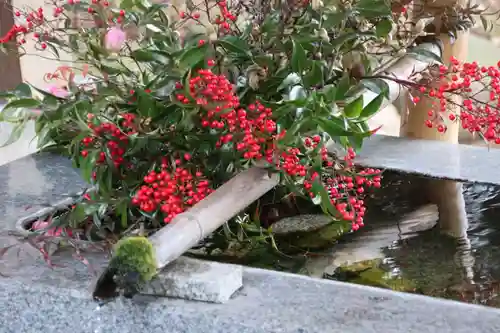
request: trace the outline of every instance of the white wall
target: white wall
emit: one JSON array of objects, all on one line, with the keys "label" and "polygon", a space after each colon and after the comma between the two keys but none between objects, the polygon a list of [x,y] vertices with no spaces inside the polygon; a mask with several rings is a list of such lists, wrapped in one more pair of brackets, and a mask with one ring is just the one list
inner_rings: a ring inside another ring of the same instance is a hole
[{"label": "white wall", "polygon": [[[71,63],[54,60],[55,56],[49,51],[40,52],[35,49],[33,40],[27,39],[27,44],[24,46],[28,55],[22,56],[20,59],[22,76],[24,81],[28,82],[40,88],[44,88],[47,84],[43,78],[46,73],[54,72],[60,64],[67,64]],[[33,123],[29,123],[21,138],[17,142],[6,147],[0,148],[0,165],[1,165],[30,154],[36,151],[36,142],[34,139],[34,127]],[[36,9],[41,6],[44,8],[44,12],[48,17],[52,12],[54,6],[45,4],[49,2],[42,0],[13,0],[13,6],[17,8],[29,8]],[[0,123],[0,146],[9,138],[13,126],[7,123]],[[62,53],[61,58],[68,61],[71,58],[66,54]],[[41,55],[48,58],[52,58],[52,60],[43,58],[36,55]]]}]

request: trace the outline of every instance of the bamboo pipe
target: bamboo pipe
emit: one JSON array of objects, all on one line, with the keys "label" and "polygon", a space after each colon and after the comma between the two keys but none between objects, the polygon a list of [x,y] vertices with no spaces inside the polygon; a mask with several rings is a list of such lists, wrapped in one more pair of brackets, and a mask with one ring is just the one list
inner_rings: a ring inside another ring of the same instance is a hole
[{"label": "bamboo pipe", "polygon": [[149,239],[156,252],[157,269],[160,269],[180,256],[214,231],[219,227],[276,186],[280,180],[278,174],[272,174],[267,170],[255,166],[238,174],[203,200],[185,212],[176,216],[172,222],[154,234]]}]

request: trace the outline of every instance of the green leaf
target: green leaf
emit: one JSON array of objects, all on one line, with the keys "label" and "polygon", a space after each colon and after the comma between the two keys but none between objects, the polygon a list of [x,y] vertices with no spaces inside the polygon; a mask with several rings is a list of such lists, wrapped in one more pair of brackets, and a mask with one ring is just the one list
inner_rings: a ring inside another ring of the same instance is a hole
[{"label": "green leaf", "polygon": [[337,87],[331,84],[329,85],[324,86],[321,92],[324,97],[325,102],[328,104],[334,103],[336,99]]},{"label": "green leaf", "polygon": [[361,95],[355,100],[344,107],[344,113],[347,117],[351,118],[355,118],[359,117],[363,109],[363,96]]},{"label": "green leaf", "polygon": [[349,41],[355,40],[359,38],[358,34],[354,32],[348,32],[350,33],[345,33],[332,40],[331,44],[336,47],[339,48]]},{"label": "green leaf", "polygon": [[420,61],[425,62],[435,62],[440,64],[444,63],[441,57],[434,53],[421,47],[417,46],[410,50],[407,54],[407,55],[411,56]]},{"label": "green leaf", "polygon": [[318,178],[314,180],[312,185],[312,189],[311,189],[314,194],[316,194],[316,197],[320,199],[318,204],[322,206],[321,207],[325,213],[327,213],[331,216],[338,216],[338,212],[332,203],[327,191]]},{"label": "green leaf", "polygon": [[307,64],[308,60],[304,49],[300,43],[294,40],[292,40],[293,45],[291,63],[292,70],[297,73],[300,74],[307,68]]},{"label": "green leaf", "polygon": [[100,60],[102,55],[106,55],[108,54],[107,50],[100,46],[94,43],[90,42],[88,42],[88,44],[93,55],[97,60]]},{"label": "green leaf", "polygon": [[125,9],[132,9],[135,5],[135,0],[122,0],[120,3],[120,8]]},{"label": "green leaf", "polygon": [[348,73],[345,73],[338,84],[337,87],[335,98],[335,100],[344,100],[346,96],[347,93],[351,87],[351,82],[350,77]]},{"label": "green leaf", "polygon": [[40,106],[40,101],[30,98],[27,98],[23,99],[19,99],[12,101],[5,106],[2,111],[6,111],[10,109],[25,108],[29,109],[34,108],[36,108]]},{"label": "green leaf", "polygon": [[151,95],[139,90],[138,92],[137,90],[138,100],[138,108],[137,110],[140,115],[144,117],[154,117],[155,115],[155,102],[152,96]]},{"label": "green leaf", "polygon": [[83,203],[80,203],[75,206],[71,211],[68,218],[71,227],[78,227],[82,221],[83,222],[87,217],[87,211],[86,207],[91,206]]},{"label": "green leaf", "polygon": [[140,62],[157,62],[162,64],[166,64],[169,62],[170,56],[168,53],[157,50],[153,50],[139,49],[140,50],[136,50],[131,53],[131,57]]},{"label": "green leaf", "polygon": [[121,227],[124,229],[126,229],[128,225],[128,206],[127,201],[124,201],[118,205],[116,209],[118,214],[120,215]]},{"label": "green leaf", "polygon": [[32,97],[32,93],[31,89],[29,85],[25,83],[21,83],[15,88],[15,92],[17,96],[24,97]]},{"label": "green leaf", "polygon": [[376,97],[376,98],[369,102],[363,109],[360,115],[360,118],[364,119],[368,119],[374,115],[379,111],[380,111],[382,104],[384,100],[384,95],[380,94]]},{"label": "green leaf", "polygon": [[276,119],[278,119],[284,116],[291,114],[295,114],[296,108],[296,106],[292,105],[287,103],[287,104],[281,106],[273,111],[273,117]]},{"label": "green leaf", "polygon": [[185,69],[192,69],[197,66],[200,62],[204,61],[207,54],[208,48],[208,43],[206,43],[201,46],[197,46],[190,48],[183,52],[179,59],[179,64],[180,68]]},{"label": "green leaf", "polygon": [[392,21],[388,19],[385,19],[381,21],[376,25],[376,33],[377,37],[384,37],[388,36],[388,35],[392,29]]},{"label": "green leaf", "polygon": [[324,14],[326,18],[323,23],[322,26],[323,28],[328,29],[334,28],[339,26],[347,16],[346,12],[342,11],[336,11],[334,12],[328,12]]},{"label": "green leaf", "polygon": [[8,139],[2,144],[1,143],[0,148],[6,147],[7,146],[17,141],[21,136],[24,132],[27,122],[28,121],[23,120],[15,125],[12,130],[10,134]]},{"label": "green leaf", "polygon": [[352,135],[352,133],[346,129],[344,124],[342,120],[338,118],[332,117],[330,119],[324,118],[315,118],[314,120],[322,130],[328,134],[331,138],[333,138],[341,136],[347,136]]},{"label": "green leaf", "polygon": [[218,39],[216,43],[220,45],[225,49],[230,52],[232,52],[244,57],[250,57],[250,50],[248,45],[245,41],[238,37],[230,35],[228,35]]},{"label": "green leaf", "polygon": [[310,71],[305,75],[303,79],[304,85],[307,88],[315,86],[321,83],[323,83],[324,79],[323,74],[323,66],[321,62],[316,60],[315,59],[312,63],[312,67]]},{"label": "green leaf", "polygon": [[389,91],[389,87],[386,81],[385,81],[381,79],[378,78],[374,79],[364,79],[361,81],[361,85],[367,89],[377,94],[382,94],[386,97],[388,97]]},{"label": "green leaf", "polygon": [[162,29],[158,26],[160,25],[153,24],[149,23],[151,24],[147,24],[146,27],[147,29],[152,31],[153,32],[158,33],[162,32]]},{"label": "green leaf", "polygon": [[[94,170],[95,163],[97,159],[97,157],[100,152],[101,151],[95,150],[94,151],[90,151],[87,157],[82,157],[84,156],[79,155],[79,168],[81,172],[82,176],[82,178],[86,181],[90,183],[91,181],[92,173]],[[79,154],[79,151],[74,153]]]},{"label": "green leaf", "polygon": [[361,0],[356,4],[355,8],[359,11],[360,15],[366,18],[374,18],[384,16],[391,16],[391,9],[390,2],[385,0]]},{"label": "green leaf", "polygon": [[155,59],[152,53],[153,52],[151,52],[147,50],[139,49],[137,50],[136,50],[131,53],[131,57],[137,61],[142,62],[147,62],[154,61]]},{"label": "green leaf", "polygon": [[302,120],[294,123],[291,128],[286,131],[286,135],[285,136],[282,140],[282,142],[287,143],[293,142],[293,140],[297,139],[298,135],[302,129],[311,124],[311,119],[304,119]]},{"label": "green leaf", "polygon": [[52,141],[52,135],[53,129],[47,126],[41,129],[37,130],[37,136],[36,134],[37,140],[37,148],[40,149],[44,148],[46,145]]}]

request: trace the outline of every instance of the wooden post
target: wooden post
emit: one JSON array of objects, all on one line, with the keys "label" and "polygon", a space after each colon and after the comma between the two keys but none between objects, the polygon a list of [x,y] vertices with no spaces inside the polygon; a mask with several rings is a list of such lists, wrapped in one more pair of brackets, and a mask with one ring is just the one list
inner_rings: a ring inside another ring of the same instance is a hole
[{"label": "wooden post", "polygon": [[[408,103],[409,112],[406,124],[402,124],[402,134],[407,137],[420,139],[444,141],[454,143],[458,143],[458,137],[460,126],[459,120],[451,121],[448,117],[449,113],[460,114],[460,107],[449,103],[446,112],[441,112],[432,102],[436,103],[436,98],[422,97],[421,101],[415,106],[411,100]],[[452,44],[449,36],[441,34],[440,38],[443,43],[443,59],[445,63],[449,65],[450,60],[452,56],[461,61],[465,61],[467,56],[469,36],[469,31],[465,32],[460,32],[456,41]],[[428,112],[432,110],[443,115],[443,123],[447,128],[444,133],[439,133],[434,125],[431,129],[424,124],[429,117]],[[461,96],[453,95],[453,100],[456,104],[461,105]]]},{"label": "wooden post", "polygon": [[[7,54],[0,52],[0,91],[4,91],[13,89],[22,82],[21,69],[18,55],[14,52],[10,52]],[[11,28],[13,26],[14,22],[11,0],[0,0],[0,37],[4,36]]]},{"label": "wooden post", "polygon": [[[460,115],[460,105],[462,105],[462,98],[456,95],[452,97],[454,103],[448,103],[446,111],[442,112],[435,98],[431,98],[423,97],[419,103],[414,105],[412,101],[408,102],[409,111],[407,121],[402,127],[402,134],[407,137],[419,139],[430,140],[445,141],[451,143],[458,144],[460,126],[459,117],[454,121],[449,120],[449,114]],[[461,184],[453,181],[436,180],[430,182],[429,189],[429,194],[433,201],[437,204],[439,213],[439,225],[442,231],[454,237],[465,237],[468,223],[465,210],[465,206]],[[450,65],[450,60],[452,56],[461,61],[466,61],[469,39],[469,31],[463,31],[458,33],[457,37],[454,41],[447,35],[441,33],[440,38],[443,43],[443,60],[446,65]],[[435,126],[431,128],[427,127],[425,123],[428,118],[429,111],[442,115],[442,125],[446,125],[446,131],[443,133],[439,132]],[[458,168],[460,163],[459,159],[454,161],[449,161],[449,165],[442,165],[446,168]],[[450,6],[454,1],[441,0],[434,3],[435,6]],[[441,25],[436,22],[436,26]],[[435,21],[439,21],[438,17]]]}]

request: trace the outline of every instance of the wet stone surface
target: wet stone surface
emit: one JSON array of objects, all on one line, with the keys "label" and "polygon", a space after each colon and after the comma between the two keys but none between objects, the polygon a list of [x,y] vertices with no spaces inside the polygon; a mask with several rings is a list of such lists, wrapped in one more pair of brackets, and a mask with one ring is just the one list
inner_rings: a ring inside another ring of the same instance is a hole
[{"label": "wet stone surface", "polygon": [[[488,333],[500,331],[500,314],[498,310],[482,307],[469,306],[459,303],[348,284],[247,268],[243,268],[243,289],[226,304],[212,304],[180,300],[145,297],[131,300],[119,300],[99,309],[89,296],[88,285],[93,276],[89,267],[73,259],[70,253],[62,253],[54,259],[55,268],[50,268],[38,255],[26,250],[19,253],[12,251],[0,263],[0,312],[0,331],[8,333],[59,332],[70,329],[73,333],[138,332],[201,332],[250,333],[286,332],[323,333],[335,329],[342,332],[359,333],[436,333]],[[12,230],[16,220],[27,214],[82,190],[85,185],[64,158],[45,155],[26,158],[0,168],[0,211],[2,215],[0,223],[2,231]],[[86,258],[97,271],[107,263],[103,256],[89,254]],[[1,246],[16,243],[11,237],[3,235],[0,239]]]},{"label": "wet stone surface", "polygon": [[439,141],[419,140],[405,138],[376,135],[371,137],[363,143],[363,147],[355,162],[360,165],[405,172],[438,178],[500,185],[500,173],[495,171],[500,169],[500,150],[466,145],[458,145]]},{"label": "wet stone surface", "polygon": [[300,232],[309,232],[314,231],[326,226],[331,223],[332,223],[332,219],[325,215],[306,214],[290,217],[284,218],[280,220],[272,225],[272,229],[275,234],[280,235],[293,233]]}]

